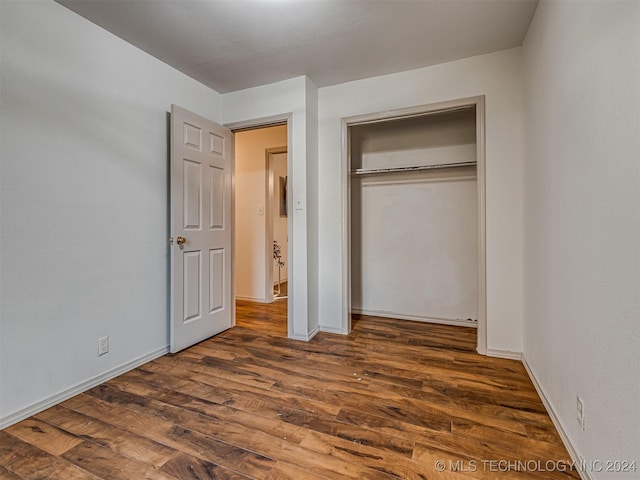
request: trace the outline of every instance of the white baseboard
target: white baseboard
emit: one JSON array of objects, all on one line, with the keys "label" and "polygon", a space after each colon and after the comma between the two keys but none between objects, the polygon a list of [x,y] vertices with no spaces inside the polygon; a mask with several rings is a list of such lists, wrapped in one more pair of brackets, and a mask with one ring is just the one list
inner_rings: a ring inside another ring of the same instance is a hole
[{"label": "white baseboard", "polygon": [[351,313],[373,316],[415,321],[447,325],[462,326],[466,327],[477,328],[477,322],[472,322],[465,320],[448,319],[435,317],[429,317],[408,315],[385,311],[381,311],[361,309],[352,307],[351,309]]},{"label": "white baseboard", "polygon": [[[547,412],[560,436],[562,441],[570,456],[576,465],[581,465],[582,461],[560,421],[552,405],[545,394],[543,389],[537,378],[523,354],[522,357],[522,362],[533,384],[543,403]],[[578,468],[578,472],[582,480],[594,480],[592,475],[588,470]]]},{"label": "white baseboard", "polygon": [[345,335],[348,333],[344,332],[341,328],[330,327],[326,327],[320,326],[319,329],[322,332],[330,333],[335,334]]},{"label": "white baseboard", "polygon": [[236,300],[240,300],[252,302],[257,303],[268,303],[265,298],[253,297],[237,295],[235,296]]},{"label": "white baseboard", "polygon": [[502,349],[487,348],[486,355],[490,357],[518,360],[522,360],[522,352],[508,350]]},{"label": "white baseboard", "polygon": [[319,327],[315,327],[312,331],[305,335],[305,334],[299,335],[301,334],[294,334],[289,337],[290,338],[296,340],[308,342],[309,341],[320,331]]},{"label": "white baseboard", "polygon": [[310,333],[309,331],[308,339],[309,341],[315,337],[320,331],[319,327],[315,327]]},{"label": "white baseboard", "polygon": [[146,363],[168,353],[170,348],[167,346],[128,362],[65,390],[0,419],[0,430],[19,422],[79,394]]}]

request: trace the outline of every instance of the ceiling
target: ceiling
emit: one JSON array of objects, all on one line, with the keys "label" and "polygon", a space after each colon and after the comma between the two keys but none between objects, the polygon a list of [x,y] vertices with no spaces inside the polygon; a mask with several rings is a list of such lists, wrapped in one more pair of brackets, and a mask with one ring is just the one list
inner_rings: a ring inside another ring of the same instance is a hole
[{"label": "ceiling", "polygon": [[128,0],[56,0],[62,4],[93,22],[220,93],[224,93],[304,75],[319,87],[385,74],[408,70],[514,47],[521,45],[539,0]]}]

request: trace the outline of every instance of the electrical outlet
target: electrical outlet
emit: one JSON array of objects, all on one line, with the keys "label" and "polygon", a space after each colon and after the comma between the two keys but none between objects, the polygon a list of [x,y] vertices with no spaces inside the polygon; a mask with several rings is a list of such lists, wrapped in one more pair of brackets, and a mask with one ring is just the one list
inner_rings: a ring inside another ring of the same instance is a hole
[{"label": "electrical outlet", "polygon": [[576,414],[576,419],[581,427],[582,430],[585,430],[585,406],[583,400],[578,396],[577,395]]},{"label": "electrical outlet", "polygon": [[109,349],[109,339],[108,335],[103,337],[98,338],[98,356],[104,355],[104,354],[108,353]]}]

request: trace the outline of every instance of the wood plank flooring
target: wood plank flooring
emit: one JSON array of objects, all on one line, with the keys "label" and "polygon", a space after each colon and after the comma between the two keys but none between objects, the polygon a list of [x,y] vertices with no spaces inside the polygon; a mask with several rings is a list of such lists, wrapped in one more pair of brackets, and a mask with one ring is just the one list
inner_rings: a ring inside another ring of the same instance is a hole
[{"label": "wood plank flooring", "polygon": [[[548,460],[569,462],[569,457],[521,363],[515,361],[487,358],[475,354],[476,330],[362,316],[353,321],[353,331],[347,336],[320,333],[308,344],[286,339],[286,299],[268,305],[238,301],[238,326],[175,355],[167,355],[101,385],[0,432],[0,479],[164,479],[471,479],[579,479],[577,472],[550,471]],[[440,460],[445,462],[443,472],[436,471]]]}]

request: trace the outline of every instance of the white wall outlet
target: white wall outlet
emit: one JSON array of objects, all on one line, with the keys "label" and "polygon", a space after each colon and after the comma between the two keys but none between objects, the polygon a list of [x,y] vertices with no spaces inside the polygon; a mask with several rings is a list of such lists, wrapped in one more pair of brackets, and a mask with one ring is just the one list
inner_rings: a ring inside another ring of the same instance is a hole
[{"label": "white wall outlet", "polygon": [[576,414],[576,419],[581,427],[582,430],[585,430],[585,406],[583,400],[578,396],[577,395]]},{"label": "white wall outlet", "polygon": [[295,209],[298,210],[303,210],[304,207],[302,198],[300,197],[296,197],[295,202]]},{"label": "white wall outlet", "polygon": [[109,339],[108,335],[103,337],[98,338],[98,356],[104,355],[104,354],[108,353],[109,349]]}]

